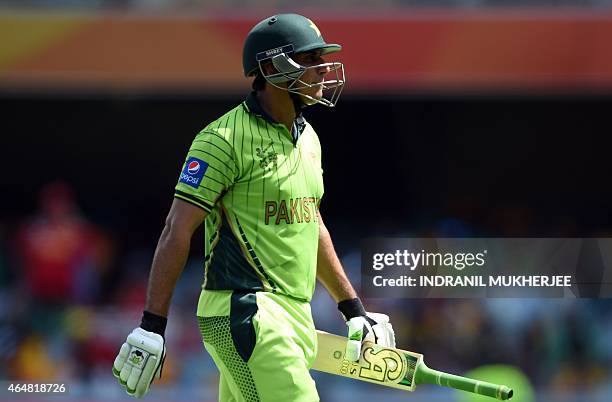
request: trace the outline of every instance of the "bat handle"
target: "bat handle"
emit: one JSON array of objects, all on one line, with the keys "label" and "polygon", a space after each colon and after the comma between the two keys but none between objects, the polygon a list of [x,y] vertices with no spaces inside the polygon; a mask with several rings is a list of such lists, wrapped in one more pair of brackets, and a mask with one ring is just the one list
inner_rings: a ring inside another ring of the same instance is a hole
[{"label": "bat handle", "polygon": [[477,394],[492,397],[501,400],[506,400],[512,398],[513,394],[513,390],[506,386],[472,379],[443,372],[429,368],[421,361],[417,368],[415,378],[416,384],[436,384]]}]

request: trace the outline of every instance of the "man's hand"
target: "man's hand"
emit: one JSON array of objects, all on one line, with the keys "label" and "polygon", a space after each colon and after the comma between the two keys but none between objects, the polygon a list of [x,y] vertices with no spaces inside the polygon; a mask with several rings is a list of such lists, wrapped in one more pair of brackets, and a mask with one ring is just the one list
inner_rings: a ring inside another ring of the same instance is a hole
[{"label": "man's hand", "polygon": [[128,394],[137,398],[141,398],[147,393],[154,378],[160,378],[165,356],[165,351],[164,338],[159,334],[147,331],[141,328],[136,328],[128,336],[126,342],[122,345],[118,355],[114,361],[113,370],[113,374],[118,378],[121,385],[126,388]]},{"label": "man's hand", "polygon": [[358,361],[360,357],[362,344],[366,340],[387,347],[395,347],[395,335],[387,315],[378,313],[370,313],[366,312],[359,298],[354,298],[338,302],[338,308],[345,318],[348,329],[348,339],[345,354],[345,358],[350,361]]},{"label": "man's hand", "polygon": [[348,339],[345,355],[346,359],[350,361],[358,361],[360,357],[362,344],[366,340],[384,346],[395,348],[395,335],[391,324],[387,315],[378,313],[372,313],[368,312],[365,316],[354,317],[347,321],[348,333]]}]

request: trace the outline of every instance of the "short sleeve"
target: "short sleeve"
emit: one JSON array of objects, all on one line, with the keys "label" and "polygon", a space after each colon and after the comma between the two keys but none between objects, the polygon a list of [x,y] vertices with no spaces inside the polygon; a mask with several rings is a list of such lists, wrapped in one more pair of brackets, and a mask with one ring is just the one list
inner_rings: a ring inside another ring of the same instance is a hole
[{"label": "short sleeve", "polygon": [[213,209],[218,200],[234,183],[238,174],[238,169],[234,155],[234,151],[230,143],[218,133],[203,131],[197,135],[192,144],[182,168],[175,190],[175,197],[193,204],[209,212]]}]

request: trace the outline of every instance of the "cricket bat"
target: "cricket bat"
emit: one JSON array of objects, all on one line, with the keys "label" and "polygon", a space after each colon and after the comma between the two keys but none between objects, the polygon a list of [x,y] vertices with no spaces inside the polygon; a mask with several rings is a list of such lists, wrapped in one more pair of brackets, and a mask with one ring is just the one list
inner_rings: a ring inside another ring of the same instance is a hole
[{"label": "cricket bat", "polygon": [[424,384],[435,384],[491,397],[501,400],[511,399],[514,390],[506,386],[472,379],[431,369],[425,365],[422,354],[377,345],[370,342],[363,342],[361,358],[358,362],[347,361],[344,357],[347,338],[322,331],[317,331],[318,337],[318,352],[312,368],[315,370],[408,391],[414,391],[417,385]]}]

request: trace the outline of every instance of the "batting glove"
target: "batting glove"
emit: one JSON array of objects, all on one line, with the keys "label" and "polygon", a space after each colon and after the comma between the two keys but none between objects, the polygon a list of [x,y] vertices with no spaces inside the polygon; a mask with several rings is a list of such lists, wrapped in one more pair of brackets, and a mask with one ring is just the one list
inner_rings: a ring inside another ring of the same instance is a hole
[{"label": "batting glove", "polygon": [[165,342],[163,336],[158,333],[148,331],[140,327],[133,330],[128,336],[126,342],[122,345],[113,365],[113,375],[118,378],[120,383],[126,390],[129,395],[137,398],[141,398],[148,392],[150,385],[154,379],[160,379],[165,356]]},{"label": "batting glove", "polygon": [[347,300],[339,303],[338,307],[345,317],[348,329],[348,339],[345,354],[345,358],[350,361],[359,361],[363,342],[368,341],[386,347],[395,347],[395,335],[391,324],[387,315],[379,313],[372,313],[366,312],[360,300],[356,299]]}]

